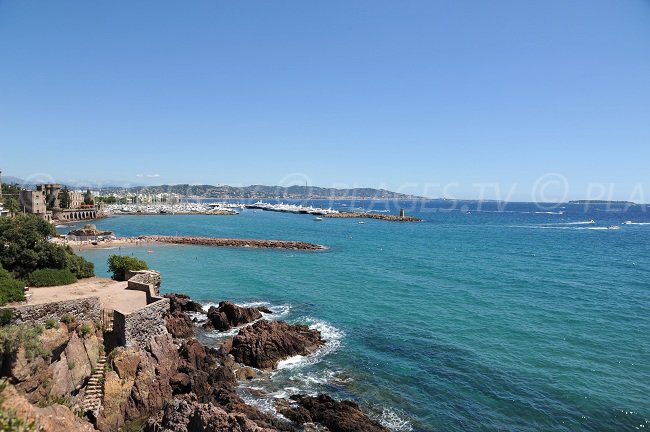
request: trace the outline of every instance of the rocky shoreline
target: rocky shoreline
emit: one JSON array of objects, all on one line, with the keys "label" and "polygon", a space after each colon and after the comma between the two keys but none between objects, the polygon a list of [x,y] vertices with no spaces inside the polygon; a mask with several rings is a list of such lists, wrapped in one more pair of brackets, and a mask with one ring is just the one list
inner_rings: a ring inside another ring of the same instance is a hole
[{"label": "rocky shoreline", "polygon": [[[199,326],[192,314],[205,312],[200,304],[183,295],[167,294],[169,312],[165,317],[168,333],[152,336],[146,347],[111,346],[103,336],[100,325],[92,322],[69,322],[50,323],[47,329],[15,328],[10,331],[28,332],[3,345],[0,360],[3,382],[0,386],[0,409],[37,426],[42,431],[79,430],[98,430],[104,432],[124,429],[151,432],[191,431],[272,432],[286,431],[325,432],[388,432],[386,428],[365,415],[357,404],[351,401],[337,401],[327,395],[311,396],[296,393],[287,399],[275,399],[276,415],[246,403],[236,392],[240,381],[252,378],[276,367],[278,362],[293,356],[314,353],[324,343],[320,332],[303,325],[291,325],[285,322],[260,319],[261,310],[254,308],[243,308],[226,301],[210,309],[212,327],[226,328],[245,324],[234,338],[224,340],[218,348],[205,346],[195,336]],[[101,408],[95,412],[83,411],[83,401],[91,396],[98,381],[103,393]],[[103,366],[104,348],[110,349]],[[98,373],[102,377],[91,385]]]},{"label": "rocky shoreline", "polygon": [[363,218],[396,222],[419,222],[423,220],[417,217],[411,216],[400,216],[388,214],[380,213],[358,212],[342,212],[338,213],[333,213],[325,215],[324,217],[329,218]]},{"label": "rocky shoreline", "polygon": [[146,242],[173,244],[198,245],[224,247],[238,247],[267,248],[297,250],[324,250],[324,246],[306,242],[298,241],[274,240],[243,239],[227,238],[198,237],[190,236],[172,236],[151,235],[147,236],[141,236],[137,239]]}]

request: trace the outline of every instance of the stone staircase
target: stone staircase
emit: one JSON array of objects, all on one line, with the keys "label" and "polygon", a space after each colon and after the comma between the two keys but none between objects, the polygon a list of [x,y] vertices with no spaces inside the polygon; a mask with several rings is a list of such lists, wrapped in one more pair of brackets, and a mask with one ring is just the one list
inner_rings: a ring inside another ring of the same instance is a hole
[{"label": "stone staircase", "polygon": [[84,413],[92,413],[96,419],[99,414],[99,412],[102,405],[103,395],[103,382],[105,375],[106,354],[102,353],[99,358],[94,372],[91,376],[87,384],[85,396],[82,407]]}]

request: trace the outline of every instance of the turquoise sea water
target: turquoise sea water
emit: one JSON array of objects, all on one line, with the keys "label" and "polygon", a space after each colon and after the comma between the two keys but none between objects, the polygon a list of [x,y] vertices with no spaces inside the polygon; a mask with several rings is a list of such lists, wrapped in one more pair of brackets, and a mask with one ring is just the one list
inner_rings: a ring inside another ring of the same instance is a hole
[{"label": "turquoise sea water", "polygon": [[[625,220],[650,224],[650,215],[644,207],[616,208],[570,205],[542,208],[529,204],[462,204],[437,201],[424,203],[335,203],[342,208],[367,207],[394,212],[405,205],[408,214],[423,216],[426,222],[402,224],[371,220],[335,219],[314,222],[312,216],[246,211],[237,216],[120,216],[97,221],[98,228],[112,230],[119,236],[157,234],[286,239],[316,242],[330,247],[326,252],[307,252],[179,246],[124,248],[117,252],[139,256],[163,274],[163,291],[184,292],[206,303],[229,299],[242,303],[267,302],[281,319],[309,324],[319,328],[330,342],[314,357],[284,363],[279,371],[246,385],[266,391],[270,397],[302,392],[327,392],[337,397],[357,400],[365,409],[394,430],[433,431],[610,431],[650,429],[650,225],[621,225]],[[106,257],[116,250],[94,250],[81,253],[96,264],[98,274],[106,274]],[[262,406],[270,406],[264,397],[249,398]],[[605,229],[614,224],[621,226],[619,230]]]}]

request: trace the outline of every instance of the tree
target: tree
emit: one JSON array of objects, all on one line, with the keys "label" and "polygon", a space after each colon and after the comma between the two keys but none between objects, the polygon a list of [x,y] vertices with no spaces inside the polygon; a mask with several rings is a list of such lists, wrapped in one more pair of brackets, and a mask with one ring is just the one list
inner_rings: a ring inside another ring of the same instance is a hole
[{"label": "tree", "polygon": [[59,197],[60,202],[60,206],[62,209],[66,209],[70,208],[70,198],[69,189],[65,185],[60,192]]},{"label": "tree", "polygon": [[88,189],[84,195],[84,204],[87,205],[94,205],[93,196],[89,189]]},{"label": "tree", "polygon": [[83,258],[76,256],[70,248],[52,243],[47,240],[47,236],[56,236],[56,231],[50,223],[35,215],[24,215],[20,214],[12,218],[0,218],[0,265],[19,278],[24,278],[33,271],[46,268],[57,269],[63,269],[67,268],[79,278],[94,276],[94,266]]},{"label": "tree", "polygon": [[21,212],[22,208],[19,199],[21,188],[16,184],[2,184],[2,201],[4,208],[14,214]]},{"label": "tree", "polygon": [[117,255],[111,255],[108,259],[108,270],[113,273],[113,280],[124,281],[126,277],[126,271],[148,270],[148,266],[146,262],[137,258],[133,257]]}]

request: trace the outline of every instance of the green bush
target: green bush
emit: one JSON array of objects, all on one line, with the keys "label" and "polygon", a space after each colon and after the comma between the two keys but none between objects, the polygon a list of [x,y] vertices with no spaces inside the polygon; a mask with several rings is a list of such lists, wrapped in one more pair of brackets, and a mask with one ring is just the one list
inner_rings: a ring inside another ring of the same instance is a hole
[{"label": "green bush", "polygon": [[1,267],[0,268],[0,305],[3,305],[7,303],[25,300],[24,291],[24,283],[21,282],[14,279],[10,273]]},{"label": "green bush", "polygon": [[61,317],[60,321],[66,324],[70,324],[74,319],[71,315],[66,313]]},{"label": "green bush", "polygon": [[57,321],[53,319],[48,319],[45,325],[46,329],[50,329],[54,328],[57,324]]},{"label": "green bush", "polygon": [[33,287],[68,285],[76,282],[78,280],[73,273],[68,269],[41,269],[33,272],[28,276],[27,281],[28,285]]},{"label": "green bush", "polygon": [[13,316],[13,310],[11,309],[3,309],[0,313],[0,325],[4,326],[5,325],[9,324]]},{"label": "green bush", "polygon": [[126,276],[125,277],[127,271],[147,270],[148,266],[144,261],[134,257],[115,255],[111,255],[108,259],[108,270],[113,273],[113,280],[124,281]]},{"label": "green bush", "polygon": [[85,336],[91,333],[93,329],[91,325],[87,324],[83,324],[85,325],[81,326],[79,331],[81,336]]},{"label": "green bush", "polygon": [[11,325],[0,327],[0,354],[4,355],[16,352],[20,346],[24,346],[27,359],[31,361],[36,356],[47,358],[52,353],[45,351],[39,339],[39,337],[45,329],[39,325],[33,325],[23,324],[21,325]]}]

